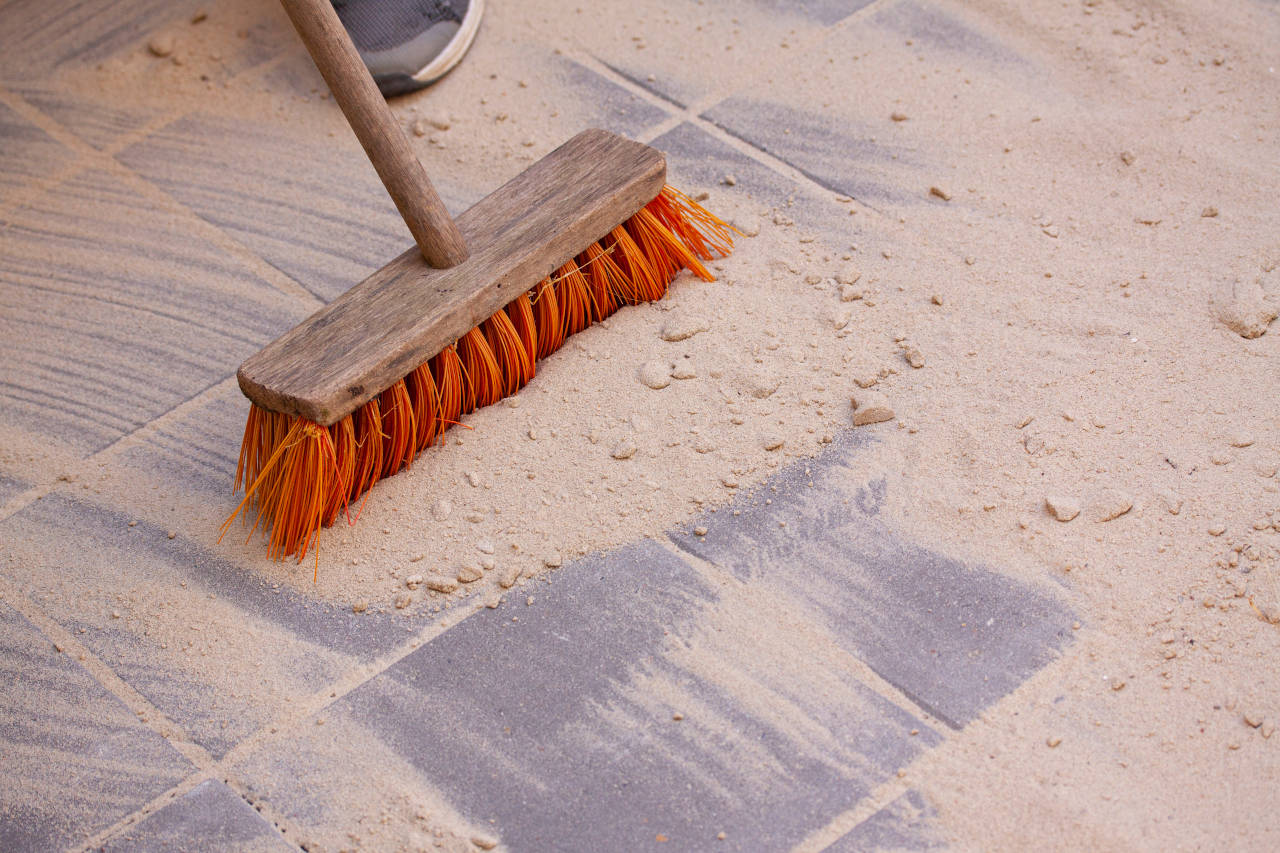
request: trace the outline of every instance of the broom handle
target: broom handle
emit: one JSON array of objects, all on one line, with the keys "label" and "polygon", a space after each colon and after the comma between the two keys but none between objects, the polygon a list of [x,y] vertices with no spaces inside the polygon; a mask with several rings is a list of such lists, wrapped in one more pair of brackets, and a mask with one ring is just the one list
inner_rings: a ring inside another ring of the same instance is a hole
[{"label": "broom handle", "polygon": [[441,269],[456,266],[467,259],[468,251],[462,236],[413,152],[407,137],[392,114],[329,0],[281,0],[282,4],[417,243],[425,260],[430,266]]}]

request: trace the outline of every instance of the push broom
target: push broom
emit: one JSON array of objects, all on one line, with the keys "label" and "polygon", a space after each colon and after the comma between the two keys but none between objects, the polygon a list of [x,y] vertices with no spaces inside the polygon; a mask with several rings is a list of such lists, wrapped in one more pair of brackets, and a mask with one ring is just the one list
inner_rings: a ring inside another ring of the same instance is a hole
[{"label": "push broom", "polygon": [[727,254],[733,244],[729,227],[665,183],[666,161],[659,151],[599,129],[582,132],[452,220],[328,0],[281,0],[286,11],[418,244],[245,361],[236,376],[251,404],[235,479],[245,498],[221,528],[224,534],[238,515],[255,516],[253,530],[269,531],[269,556],[304,558],[320,533],[381,479],[401,470],[465,414],[514,393],[534,377],[537,361],[553,353],[571,335],[628,304],[661,298],[675,275],[685,267],[706,281],[713,278],[700,261]]}]

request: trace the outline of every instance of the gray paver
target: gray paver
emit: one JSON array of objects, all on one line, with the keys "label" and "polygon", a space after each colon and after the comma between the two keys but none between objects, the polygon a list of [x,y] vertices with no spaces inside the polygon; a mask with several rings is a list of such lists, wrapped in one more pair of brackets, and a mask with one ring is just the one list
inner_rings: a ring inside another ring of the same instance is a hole
[{"label": "gray paver", "polygon": [[121,702],[99,685],[83,668],[62,654],[18,612],[0,601],[0,667],[6,674],[0,685],[0,848],[10,853],[47,850],[81,842],[147,803],[194,770],[160,735],[142,725]]},{"label": "gray paver", "polygon": [[868,818],[825,849],[823,853],[870,853],[874,851],[917,851],[942,849],[947,846],[935,824],[937,813],[917,790],[908,790]]},{"label": "gray paver", "polygon": [[1019,55],[978,31],[956,16],[934,5],[913,0],[898,0],[876,9],[872,17],[872,23],[933,52],[963,54],[969,62],[975,59],[1021,65],[1026,63]]},{"label": "gray paver", "polygon": [[[691,553],[727,569],[746,582],[800,597],[815,617],[825,621],[840,642],[926,710],[957,729],[1054,658],[1070,636],[1071,613],[1051,595],[980,566],[970,566],[904,539],[877,518],[888,489],[886,478],[854,467],[865,434],[847,430],[818,458],[788,467],[730,506],[740,515],[708,514],[681,527],[671,538]],[[697,525],[709,528],[704,537],[691,532]]]},{"label": "gray paver", "polygon": [[26,185],[34,179],[43,177],[70,160],[74,155],[63,145],[3,104],[0,104],[0,147],[2,151],[0,163],[0,201],[9,197],[15,189]]},{"label": "gray paver", "polygon": [[160,110],[142,105],[127,105],[76,92],[69,92],[53,86],[25,85],[17,89],[23,99],[96,148],[104,149],[123,136],[141,129],[146,123],[160,115]]},{"label": "gray paver", "polygon": [[[5,572],[50,615],[152,703],[182,726],[189,737],[219,757],[252,731],[276,718],[290,701],[320,689],[358,661],[367,661],[404,642],[429,616],[403,617],[399,612],[356,614],[282,586],[274,588],[261,573],[252,572],[180,535],[170,540],[166,529],[117,510],[111,510],[55,492],[0,523],[0,556],[12,555]],[[261,660],[271,660],[270,679],[259,669]],[[40,543],[37,558],[27,543]]]},{"label": "gray paver", "polygon": [[183,796],[113,837],[101,848],[104,853],[174,853],[217,850],[221,853],[264,853],[294,850],[260,814],[222,782],[208,779]]},{"label": "gray paver", "polygon": [[191,233],[189,223],[144,198],[120,177],[91,169],[36,197],[15,212],[0,236],[0,359],[6,367],[0,389],[0,422],[19,428],[42,444],[52,440],[81,455],[94,452],[229,375],[240,361],[301,319],[303,312],[224,249]]},{"label": "gray paver", "polygon": [[[489,826],[511,850],[634,850],[663,834],[675,849],[755,850],[788,847],[844,810],[939,738],[928,726],[858,683],[849,668],[815,653],[797,654],[785,636],[774,642],[754,631],[726,638],[727,626],[771,620],[770,608],[741,597],[750,591],[724,578],[704,576],[669,549],[647,541],[607,555],[587,557],[559,571],[550,585],[532,585],[512,597],[535,596],[532,605],[480,611],[371,680],[324,713],[330,731],[339,718],[411,765],[472,823]],[[342,806],[325,800],[303,778],[317,748],[334,760],[344,747],[319,733],[301,747],[294,737],[249,761],[244,776],[254,793],[304,824]]]}]

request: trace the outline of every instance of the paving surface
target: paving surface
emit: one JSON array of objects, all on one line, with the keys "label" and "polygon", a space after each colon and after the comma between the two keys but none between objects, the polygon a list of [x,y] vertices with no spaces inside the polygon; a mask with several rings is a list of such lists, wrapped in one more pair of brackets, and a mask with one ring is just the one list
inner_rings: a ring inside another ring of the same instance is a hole
[{"label": "paving surface", "polygon": [[[198,4],[131,0],[29,3],[0,1],[0,424],[56,449],[43,456],[19,447],[0,460],[0,811],[0,850],[289,850],[362,845],[355,791],[387,791],[388,776],[467,832],[418,836],[468,850],[493,839],[509,850],[635,850],[666,841],[679,850],[784,850],[830,834],[830,851],[937,849],[945,837],[927,800],[897,775],[1069,648],[1073,615],[1053,590],[1013,581],[996,567],[963,564],[904,539],[878,517],[889,484],[857,461],[867,439],[844,433],[816,460],[794,461],[732,503],[653,539],[567,563],[518,610],[475,608],[447,627],[438,615],[351,614],[256,578],[229,552],[173,530],[213,526],[225,514],[244,409],[232,373],[245,356],[404,248],[405,234],[371,169],[290,123],[141,104],[119,105],[80,95],[73,77],[109,57],[144,57],[147,35],[161,23],[186,19]],[[653,51],[560,53],[534,29],[516,40],[495,7],[471,63],[498,62],[482,44],[493,29],[528,67],[554,74],[566,134],[595,123],[649,141],[668,152],[672,173],[697,186],[730,174],[816,232],[831,228],[834,190],[880,210],[922,204],[912,173],[929,154],[871,141],[857,115],[807,114],[788,105],[787,87],[865,40],[910,38],[1007,81],[1024,72],[1019,60],[938,5],[910,0],[819,0],[800,3],[712,3],[698,12],[711,23],[748,32],[730,63],[776,65],[771,83],[737,92],[709,86],[711,58],[656,45]],[[308,94],[316,78],[274,17],[247,21],[238,50],[223,57],[219,80],[254,80]],[[164,641],[165,607],[144,615],[122,605],[161,588],[172,605],[253,639],[214,635],[177,658]],[[190,505],[120,505],[110,487],[142,474],[188,495]],[[440,186],[454,211],[478,199],[488,178],[463,173]],[[724,640],[760,617],[788,625],[745,645]],[[60,477],[74,466],[102,473],[92,484]],[[253,677],[265,656],[288,678]],[[797,656],[787,637],[821,651]],[[95,577],[92,592],[68,578]]]}]

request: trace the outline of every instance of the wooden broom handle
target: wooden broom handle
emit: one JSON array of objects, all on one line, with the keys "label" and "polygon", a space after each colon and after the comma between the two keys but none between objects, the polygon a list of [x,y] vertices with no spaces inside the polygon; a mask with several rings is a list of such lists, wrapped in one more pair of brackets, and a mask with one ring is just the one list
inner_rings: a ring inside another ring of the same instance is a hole
[{"label": "wooden broom handle", "polygon": [[329,0],[281,0],[283,6],[416,241],[426,262],[432,267],[441,269],[455,266],[468,259],[468,251],[460,232],[443,204],[346,31]]}]

